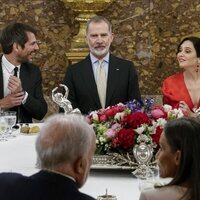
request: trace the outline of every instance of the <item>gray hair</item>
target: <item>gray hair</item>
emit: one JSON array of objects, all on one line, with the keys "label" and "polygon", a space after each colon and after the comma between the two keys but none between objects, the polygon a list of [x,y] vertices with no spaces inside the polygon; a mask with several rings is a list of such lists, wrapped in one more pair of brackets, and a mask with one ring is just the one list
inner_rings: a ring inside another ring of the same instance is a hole
[{"label": "gray hair", "polygon": [[86,29],[86,33],[88,33],[89,25],[92,23],[99,23],[104,22],[108,25],[108,29],[111,34],[112,32],[112,25],[107,19],[102,16],[97,16],[99,15],[92,17],[88,22],[87,20]]},{"label": "gray hair", "polygon": [[41,129],[40,133],[37,138],[36,143],[36,149],[38,158],[37,162],[39,168],[46,169],[53,169],[55,166],[64,162],[68,162],[69,164],[73,164],[76,159],[82,156],[89,151],[95,134],[91,126],[87,123],[86,119],[82,115],[74,114],[70,114],[66,115],[62,114],[57,114],[48,118],[45,122]]}]

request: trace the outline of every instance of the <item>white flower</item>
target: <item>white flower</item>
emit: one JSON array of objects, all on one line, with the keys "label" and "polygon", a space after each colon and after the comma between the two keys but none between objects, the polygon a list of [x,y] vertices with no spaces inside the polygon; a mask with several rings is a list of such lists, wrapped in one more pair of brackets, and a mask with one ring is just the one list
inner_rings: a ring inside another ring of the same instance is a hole
[{"label": "white flower", "polygon": [[157,118],[156,126],[159,126],[163,128],[166,123],[167,123],[166,119],[160,118],[158,120]]},{"label": "white flower", "polygon": [[167,104],[164,104],[163,107],[165,112],[170,112],[168,111],[172,110],[172,106]]},{"label": "white flower", "polygon": [[141,125],[143,126],[139,127],[136,129],[135,130],[138,134],[142,134],[144,132],[145,128],[145,126]]},{"label": "white flower", "polygon": [[116,113],[114,117],[114,119],[118,120],[119,121],[124,118],[125,113],[123,112],[119,112],[121,113]]},{"label": "white flower", "polygon": [[106,139],[105,138],[101,136],[100,138],[99,136],[99,140],[101,144],[102,143],[106,142]]},{"label": "white flower", "polygon": [[95,111],[91,113],[92,115],[93,120],[98,121],[99,121],[99,119],[98,115],[96,111]]}]

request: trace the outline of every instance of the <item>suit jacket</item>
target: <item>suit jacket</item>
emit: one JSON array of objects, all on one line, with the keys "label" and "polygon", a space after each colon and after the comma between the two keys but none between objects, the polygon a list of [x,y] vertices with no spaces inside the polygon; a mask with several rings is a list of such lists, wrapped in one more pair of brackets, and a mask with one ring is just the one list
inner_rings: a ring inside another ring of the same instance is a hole
[{"label": "suit jacket", "polygon": [[[64,79],[64,83],[69,89],[69,94],[68,99],[71,101],[73,108],[79,108],[83,114],[87,114],[91,111],[97,110],[101,108],[101,106],[99,98],[91,61],[89,54],[85,59],[73,65],[69,66]],[[141,99],[138,82],[138,77],[135,69],[132,62],[110,55],[109,64],[107,83],[106,102],[106,107],[109,106],[114,105],[120,102],[124,103],[130,100],[137,99]]]},{"label": "suit jacket", "polygon": [[[19,107],[19,119],[20,117],[22,123],[28,123],[32,122],[32,118],[34,118],[38,120],[40,120],[44,117],[47,112],[47,104],[43,96],[42,87],[42,78],[41,73],[38,67],[30,63],[23,63],[22,65],[21,63],[20,73],[20,77],[22,84],[23,90],[27,92],[28,93],[28,97],[25,104],[21,104]],[[0,59],[0,98],[1,100],[4,96],[3,91],[4,93],[3,87],[4,89],[3,83],[3,79],[2,66],[1,57]],[[16,107],[12,108],[16,110]]]},{"label": "suit jacket", "polygon": [[[185,193],[188,190],[185,188],[180,186],[174,185],[172,186],[165,186],[161,188],[159,188],[152,190],[148,190],[141,192],[141,194],[139,200],[171,200],[176,200],[181,199],[181,198]],[[182,198],[182,200],[186,200],[186,198]]]},{"label": "suit jacket", "polygon": [[67,177],[54,173],[43,170],[29,177],[24,176],[20,174],[14,173],[4,173],[0,174],[0,199],[5,200],[11,200],[15,199],[24,200],[81,200],[93,200],[95,199],[85,194],[80,192],[77,185],[74,181]]}]

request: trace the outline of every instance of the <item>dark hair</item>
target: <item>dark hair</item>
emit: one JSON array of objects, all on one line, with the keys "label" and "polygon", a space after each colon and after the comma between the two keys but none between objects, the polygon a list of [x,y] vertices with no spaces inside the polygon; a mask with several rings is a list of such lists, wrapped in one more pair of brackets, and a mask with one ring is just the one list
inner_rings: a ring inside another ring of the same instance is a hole
[{"label": "dark hair", "polygon": [[183,42],[188,41],[192,42],[196,52],[198,58],[199,56],[200,58],[200,38],[198,37],[187,37],[183,39],[178,46],[177,51],[178,54],[180,47],[183,43]]},{"label": "dark hair", "polygon": [[187,199],[196,200],[200,200],[200,171],[199,173],[200,165],[200,123],[197,119],[193,118],[180,118],[169,121],[166,125],[164,129],[165,136],[169,145],[173,151],[180,150],[181,154],[180,162],[179,167],[175,176],[172,180],[168,185],[180,185],[184,183],[188,184],[188,189],[185,195],[190,198]]},{"label": "dark hair", "polygon": [[105,22],[108,26],[109,32],[112,32],[112,25],[107,19],[102,16],[98,16],[98,15],[93,17],[87,22],[86,27],[86,34],[88,32],[89,26],[92,22],[94,23],[98,23]]},{"label": "dark hair", "polygon": [[27,32],[30,32],[36,35],[36,30],[30,26],[26,24],[21,23],[17,23],[15,22],[8,25],[8,26],[3,29],[0,35],[0,42],[2,46],[2,49],[4,54],[8,54],[12,52],[13,45],[15,42],[21,46],[23,49],[25,45],[25,44],[28,40]]}]

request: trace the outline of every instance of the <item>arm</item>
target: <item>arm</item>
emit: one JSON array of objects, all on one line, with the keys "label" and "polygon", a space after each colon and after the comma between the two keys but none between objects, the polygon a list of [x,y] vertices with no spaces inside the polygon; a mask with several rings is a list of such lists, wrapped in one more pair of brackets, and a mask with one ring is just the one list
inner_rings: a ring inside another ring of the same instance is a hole
[{"label": "arm", "polygon": [[137,72],[134,67],[134,66],[132,62],[131,63],[129,71],[129,82],[128,95],[128,99],[131,100],[135,99],[139,100],[141,99],[140,88],[139,90],[138,76]]},{"label": "arm", "polygon": [[[42,77],[39,68],[36,68],[34,72],[34,79],[31,87],[24,90],[28,93],[28,95],[26,101],[22,106],[24,107],[29,114],[30,115],[34,118],[38,120],[40,120],[44,117],[47,112],[47,104],[43,96],[42,85]],[[32,80],[33,79],[28,80],[31,82]]]}]

